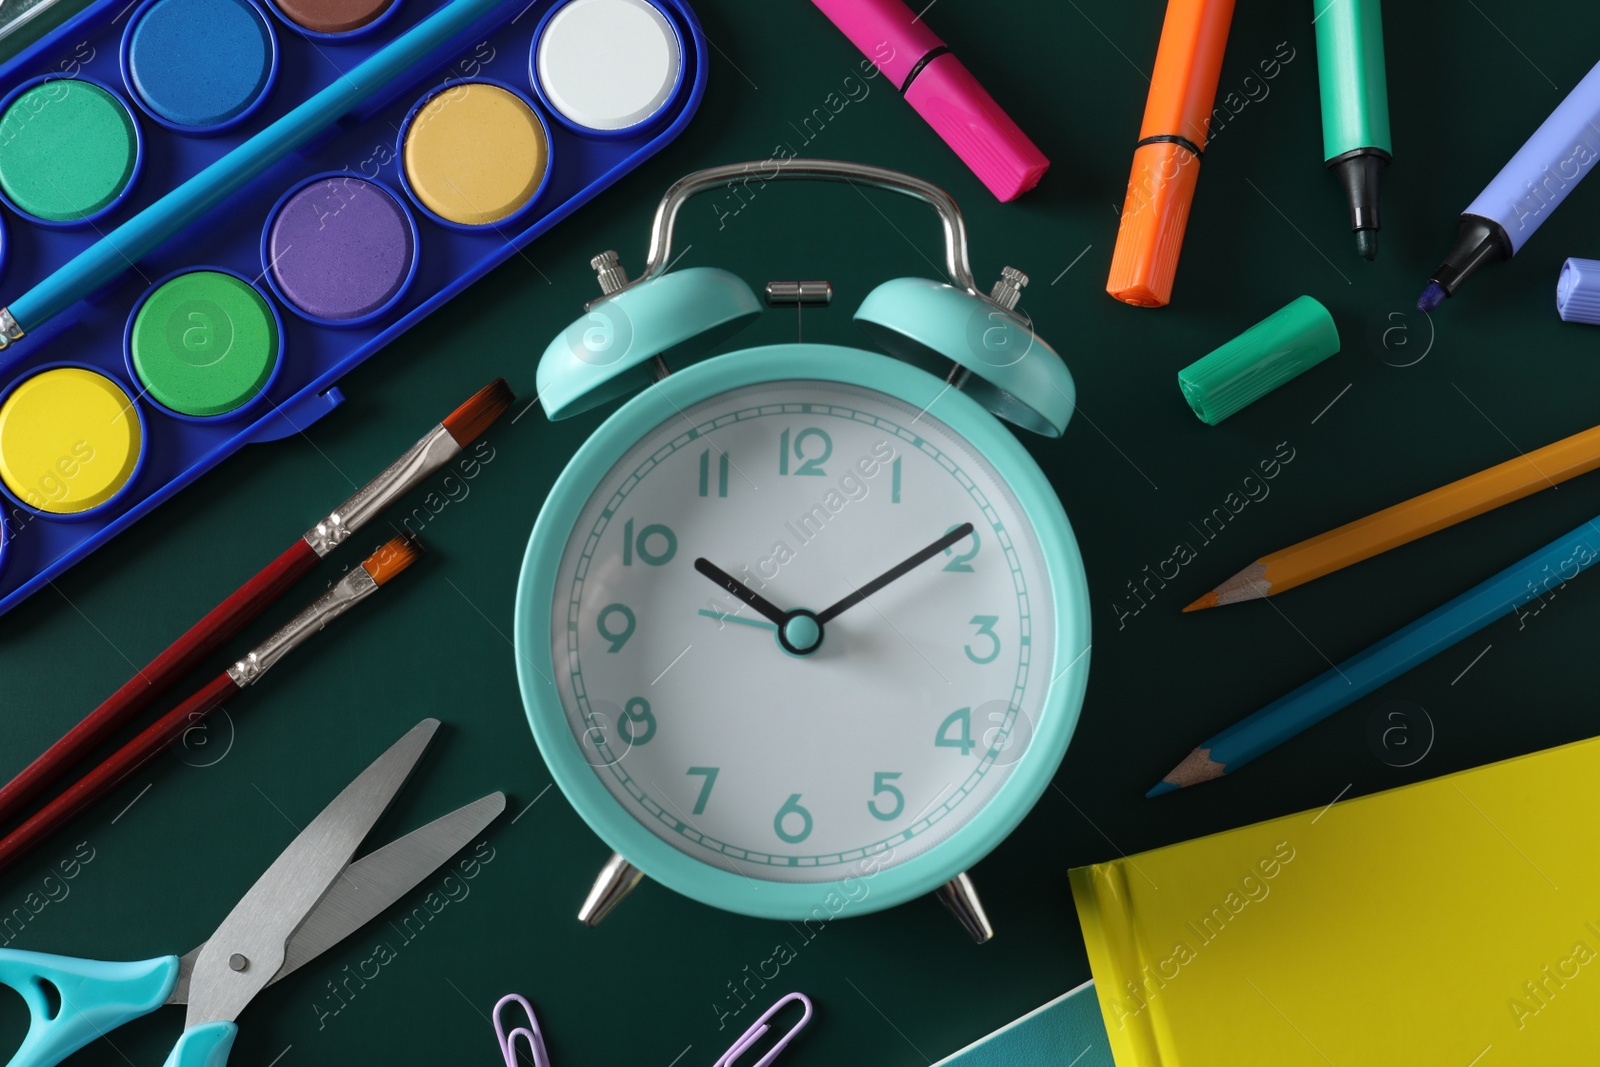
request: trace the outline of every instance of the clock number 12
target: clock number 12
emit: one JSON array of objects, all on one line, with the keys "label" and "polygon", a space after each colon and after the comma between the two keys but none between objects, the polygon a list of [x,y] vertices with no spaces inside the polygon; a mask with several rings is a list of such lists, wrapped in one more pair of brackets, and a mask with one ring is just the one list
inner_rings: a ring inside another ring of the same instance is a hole
[{"label": "clock number 12", "polygon": [[[795,459],[802,462],[792,471],[797,476],[824,476],[826,473],[822,465],[831,457],[833,447],[829,433],[817,427],[807,427],[793,435],[791,445],[791,429],[783,430],[780,437],[779,476],[790,475],[790,453],[792,448]],[[808,446],[810,441],[816,441],[816,445]]]}]

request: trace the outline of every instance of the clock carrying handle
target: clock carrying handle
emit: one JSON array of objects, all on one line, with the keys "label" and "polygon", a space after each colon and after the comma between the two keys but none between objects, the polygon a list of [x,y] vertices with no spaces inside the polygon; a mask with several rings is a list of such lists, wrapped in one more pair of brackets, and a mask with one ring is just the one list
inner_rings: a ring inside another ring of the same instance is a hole
[{"label": "clock carrying handle", "polygon": [[647,265],[640,276],[607,295],[611,295],[662,275],[671,259],[674,227],[679,211],[688,200],[704,191],[744,180],[761,182],[796,180],[835,182],[892,191],[926,203],[940,216],[945,240],[945,268],[952,284],[986,300],[990,299],[977,289],[968,261],[966,228],[960,209],[948,193],[933,184],[903,172],[847,161],[795,158],[785,162],[771,159],[724,165],[693,172],[675,182],[664,195],[654,217]]}]

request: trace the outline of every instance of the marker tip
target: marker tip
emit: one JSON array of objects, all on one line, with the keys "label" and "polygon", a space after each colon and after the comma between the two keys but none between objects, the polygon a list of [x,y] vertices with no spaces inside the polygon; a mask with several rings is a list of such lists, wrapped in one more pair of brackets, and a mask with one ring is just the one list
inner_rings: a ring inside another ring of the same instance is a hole
[{"label": "marker tip", "polygon": [[1437,309],[1444,301],[1447,295],[1441,286],[1436,282],[1430,282],[1428,286],[1419,297],[1416,304],[1419,311],[1427,313]]}]

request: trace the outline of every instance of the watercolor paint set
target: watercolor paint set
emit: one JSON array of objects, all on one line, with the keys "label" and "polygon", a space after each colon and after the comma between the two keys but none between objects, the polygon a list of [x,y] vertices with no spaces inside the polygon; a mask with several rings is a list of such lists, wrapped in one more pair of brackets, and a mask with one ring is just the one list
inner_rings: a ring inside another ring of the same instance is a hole
[{"label": "watercolor paint set", "polygon": [[[0,613],[11,607],[242,446],[294,435],[340,404],[339,377],[671,141],[694,116],[707,77],[706,43],[696,16],[681,0],[100,0],[0,69],[0,298],[40,292],[83,254],[101,251],[179,192],[197,187],[377,64],[396,39],[426,42],[421,62],[392,63],[384,84],[309,140],[258,169],[219,205],[118,267],[117,276],[28,334],[0,362]],[[453,7],[457,18],[435,41],[429,35]]]}]

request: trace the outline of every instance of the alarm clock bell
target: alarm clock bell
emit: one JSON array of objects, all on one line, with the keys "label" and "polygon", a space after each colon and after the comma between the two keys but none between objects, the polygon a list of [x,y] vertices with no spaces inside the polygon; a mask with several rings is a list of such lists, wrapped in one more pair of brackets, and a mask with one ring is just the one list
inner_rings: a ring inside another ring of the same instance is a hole
[{"label": "alarm clock bell", "polygon": [[[938,212],[945,227],[947,283],[918,278],[897,278],[878,285],[857,309],[853,320],[885,353],[948,380],[1003,421],[1047,437],[1061,436],[1076,406],[1073,379],[1059,356],[1015,309],[1028,276],[1008,266],[987,295],[978,290],[967,259],[965,225],[957,204],[941,188],[900,172],[840,161],[794,159],[763,180],[818,180],[851,183],[903,193],[928,204]],[[603,252],[592,259],[603,295],[546,347],[537,369],[538,394],[551,420],[574,415],[646,386],[739,332],[761,312],[761,304],[748,284],[728,271],[703,266],[668,272],[675,220],[683,204],[696,194],[747,177],[764,164],[749,163],[710,168],[683,177],[667,191],[656,214],[647,265],[641,277],[630,280],[615,251]],[[776,282],[766,288],[770,303],[806,299],[798,290],[783,293]]]}]

